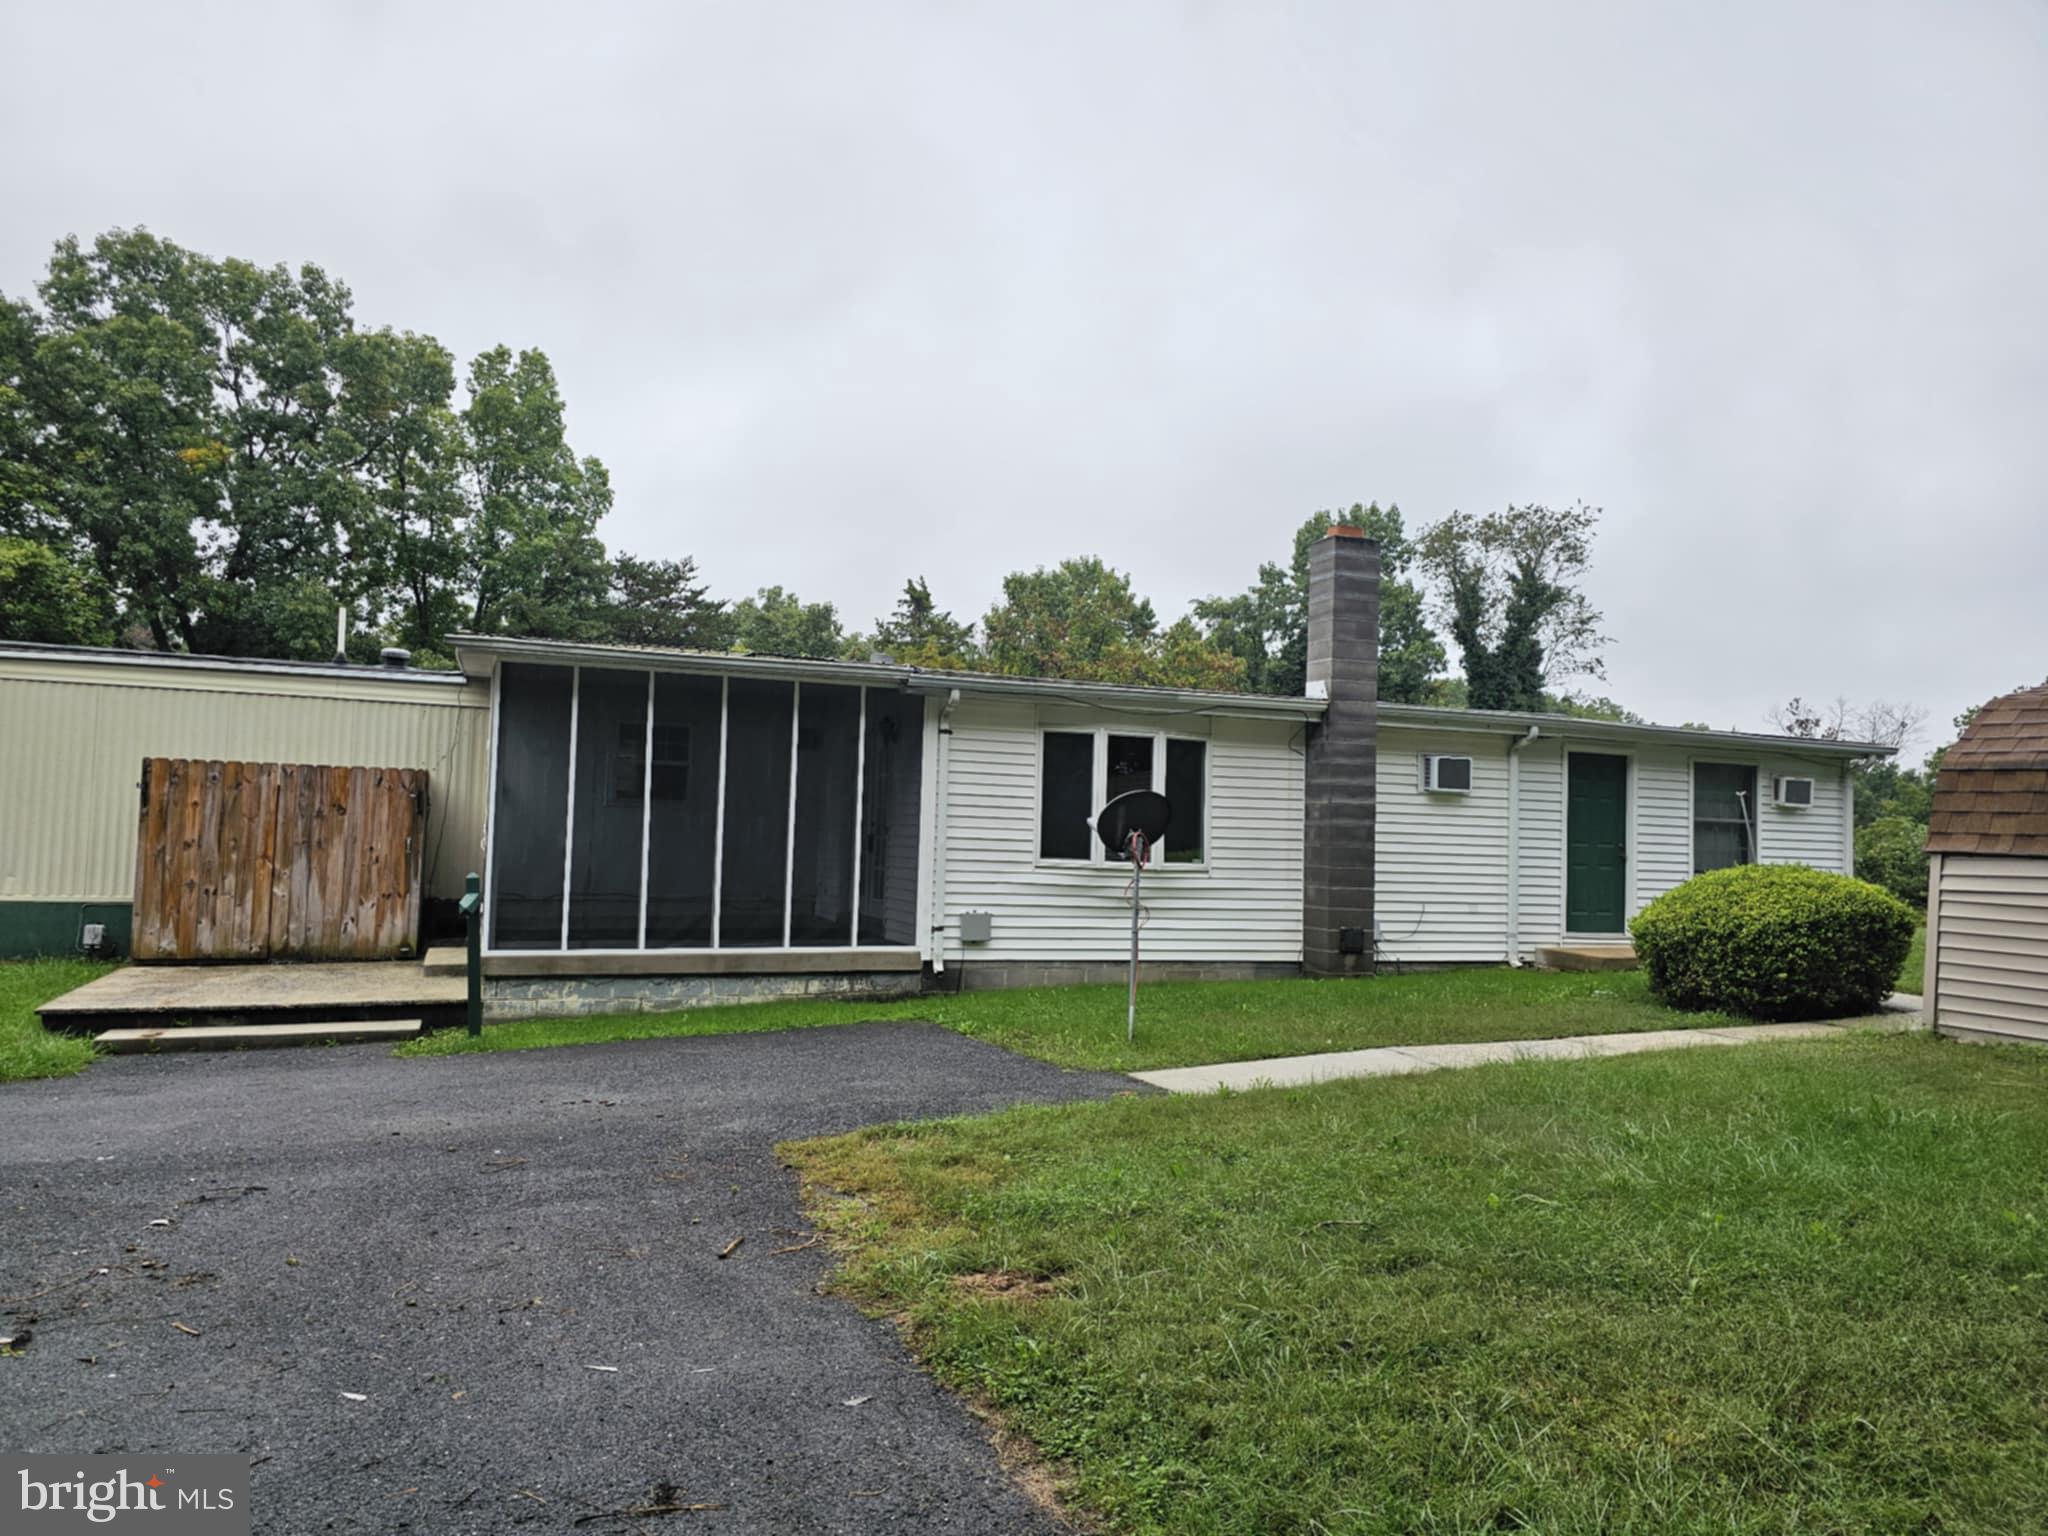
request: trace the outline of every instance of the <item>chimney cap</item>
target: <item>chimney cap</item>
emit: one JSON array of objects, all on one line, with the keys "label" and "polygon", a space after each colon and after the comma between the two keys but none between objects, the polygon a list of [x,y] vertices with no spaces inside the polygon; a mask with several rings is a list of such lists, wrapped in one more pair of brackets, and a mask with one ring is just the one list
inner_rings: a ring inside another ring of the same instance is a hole
[{"label": "chimney cap", "polygon": [[1338,522],[1329,527],[1326,537],[1366,539],[1368,536],[1363,528],[1353,524]]}]

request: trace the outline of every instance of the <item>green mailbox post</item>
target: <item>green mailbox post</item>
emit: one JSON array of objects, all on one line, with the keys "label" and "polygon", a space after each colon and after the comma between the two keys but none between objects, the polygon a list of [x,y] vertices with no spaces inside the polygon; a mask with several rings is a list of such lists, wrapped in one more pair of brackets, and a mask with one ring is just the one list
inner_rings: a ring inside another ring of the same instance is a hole
[{"label": "green mailbox post", "polygon": [[481,930],[482,901],[479,875],[471,871],[466,878],[466,890],[458,905],[466,923],[467,1031],[472,1037],[480,1036],[482,1024],[481,959]]}]

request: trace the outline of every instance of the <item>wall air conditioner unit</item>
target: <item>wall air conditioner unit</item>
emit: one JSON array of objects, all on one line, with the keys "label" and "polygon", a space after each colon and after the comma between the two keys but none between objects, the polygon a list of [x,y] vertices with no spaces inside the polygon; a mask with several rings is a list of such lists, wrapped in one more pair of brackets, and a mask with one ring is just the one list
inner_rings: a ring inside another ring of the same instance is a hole
[{"label": "wall air conditioner unit", "polygon": [[1775,780],[1774,803],[1783,808],[1810,808],[1814,802],[1814,780],[1809,777],[1780,777]]},{"label": "wall air conditioner unit", "polygon": [[1422,785],[1425,792],[1465,794],[1472,790],[1472,759],[1468,756],[1425,754],[1422,759]]}]

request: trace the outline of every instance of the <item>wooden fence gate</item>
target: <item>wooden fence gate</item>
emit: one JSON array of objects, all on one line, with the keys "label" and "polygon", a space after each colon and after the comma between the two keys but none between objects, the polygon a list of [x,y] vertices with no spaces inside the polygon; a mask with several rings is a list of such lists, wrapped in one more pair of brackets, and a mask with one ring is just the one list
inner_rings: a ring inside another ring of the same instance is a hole
[{"label": "wooden fence gate", "polygon": [[148,758],[143,763],[132,951],[137,960],[373,959],[412,954],[418,938],[428,772],[419,770]]}]

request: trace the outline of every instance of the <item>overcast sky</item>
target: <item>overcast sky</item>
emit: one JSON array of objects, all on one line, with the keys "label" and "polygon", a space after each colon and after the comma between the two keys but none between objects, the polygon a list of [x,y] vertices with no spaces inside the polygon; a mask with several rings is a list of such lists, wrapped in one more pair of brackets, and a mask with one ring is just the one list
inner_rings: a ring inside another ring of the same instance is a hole
[{"label": "overcast sky", "polygon": [[1613,638],[1604,690],[1653,718],[1752,728],[1785,695],[1911,698],[1946,718],[1993,693],[2048,676],[2048,7],[2035,0],[1836,5],[878,4],[107,5],[3,2],[11,146],[0,176],[0,291],[27,292],[58,236],[140,224],[206,253],[321,265],[353,286],[358,322],[433,333],[463,357],[496,342],[544,348],[562,377],[574,446],[610,465],[618,500],[606,541],[645,556],[695,555],[722,596],[779,582],[865,626],[918,571],[961,616],[984,612],[1006,571],[1092,552],[1129,571],[1168,618],[1195,596],[1244,587],[1311,510],[1358,500],[1397,501],[1413,526],[1449,511],[1581,498],[1606,509],[1590,587]]}]

